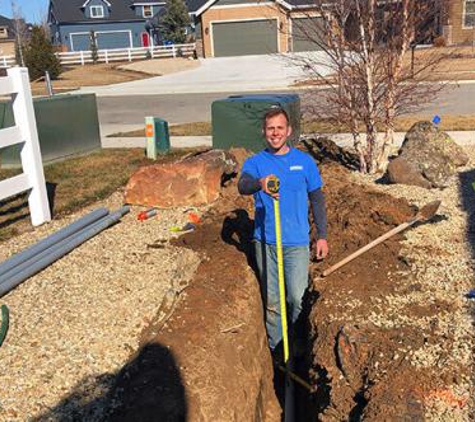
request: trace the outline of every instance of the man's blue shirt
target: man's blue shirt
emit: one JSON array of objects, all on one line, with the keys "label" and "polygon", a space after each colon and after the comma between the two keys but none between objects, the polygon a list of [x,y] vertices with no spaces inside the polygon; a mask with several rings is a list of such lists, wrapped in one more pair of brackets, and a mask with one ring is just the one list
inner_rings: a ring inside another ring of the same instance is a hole
[{"label": "man's blue shirt", "polygon": [[[287,246],[303,246],[309,244],[308,198],[308,193],[322,187],[323,184],[316,164],[310,156],[292,147],[286,155],[273,155],[266,150],[262,151],[246,160],[241,171],[248,174],[257,179],[273,174],[280,179],[280,190],[279,195],[282,236],[282,245]],[[268,244],[276,244],[274,208],[272,197],[262,191],[254,193],[255,207],[255,220],[254,235],[255,239]]]}]

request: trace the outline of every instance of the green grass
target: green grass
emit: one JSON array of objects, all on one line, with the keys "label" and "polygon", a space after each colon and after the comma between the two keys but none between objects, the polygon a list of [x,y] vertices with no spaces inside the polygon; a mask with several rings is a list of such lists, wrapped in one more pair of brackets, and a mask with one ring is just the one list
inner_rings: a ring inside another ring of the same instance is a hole
[{"label": "green grass", "polygon": [[[139,167],[153,163],[170,161],[190,151],[188,150],[179,150],[173,151],[168,155],[159,157],[158,161],[152,161],[145,158],[143,149],[108,149],[85,156],[70,159],[44,166],[45,176],[49,191],[54,190],[54,216],[72,213],[83,207],[106,198],[126,184],[130,177]],[[17,235],[23,229],[29,227],[29,214],[26,193],[0,202],[0,242]],[[20,172],[20,170],[0,170],[0,180],[6,179]]]}]

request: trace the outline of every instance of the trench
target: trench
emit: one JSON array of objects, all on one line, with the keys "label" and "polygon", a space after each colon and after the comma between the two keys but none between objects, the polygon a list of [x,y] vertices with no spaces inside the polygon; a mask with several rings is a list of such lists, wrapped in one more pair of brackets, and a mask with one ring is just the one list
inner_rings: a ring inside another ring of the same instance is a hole
[{"label": "trench", "polygon": [[[153,324],[142,333],[142,349],[129,371],[117,383],[116,392],[120,402],[110,420],[216,421],[282,421],[283,375],[274,369],[267,344],[259,286],[255,275],[252,248],[252,201],[237,194],[236,181],[231,180],[223,190],[222,197],[206,215],[197,230],[182,236],[173,243],[178,247],[190,248],[200,255],[201,263],[191,283],[180,294],[177,307],[165,325],[158,330]],[[396,292],[401,286],[397,274],[409,265],[400,258],[400,237],[392,238],[323,281],[317,277],[322,270],[409,218],[415,212],[407,203],[353,182],[348,168],[353,165],[352,157],[331,144],[307,143],[306,148],[318,162],[325,181],[331,255],[326,263],[311,261],[311,279],[315,279],[305,297],[303,320],[307,341],[304,356],[295,363],[295,372],[316,388],[312,393],[295,385],[295,422],[343,420],[387,420],[393,416],[421,420],[423,411],[416,393],[417,385],[423,382],[425,375],[414,371],[403,359],[396,358],[391,352],[400,344],[421,342],[416,329],[382,328],[368,321],[373,301]],[[151,348],[162,352],[148,356],[142,352]]]}]

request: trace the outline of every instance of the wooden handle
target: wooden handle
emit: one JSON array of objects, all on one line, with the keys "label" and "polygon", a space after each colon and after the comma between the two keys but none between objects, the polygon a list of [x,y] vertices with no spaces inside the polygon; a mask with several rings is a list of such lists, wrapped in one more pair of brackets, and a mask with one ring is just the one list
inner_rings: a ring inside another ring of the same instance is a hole
[{"label": "wooden handle", "polygon": [[374,247],[383,242],[394,235],[404,230],[415,223],[418,220],[413,220],[408,222],[403,223],[373,241],[350,255],[344,259],[326,270],[322,273],[322,277],[326,277],[335,271],[353,260]]}]

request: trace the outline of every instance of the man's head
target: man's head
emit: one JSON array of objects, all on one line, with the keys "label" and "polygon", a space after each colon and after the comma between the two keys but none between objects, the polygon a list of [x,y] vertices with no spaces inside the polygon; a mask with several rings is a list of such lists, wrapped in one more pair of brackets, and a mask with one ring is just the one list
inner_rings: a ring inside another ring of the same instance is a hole
[{"label": "man's head", "polygon": [[280,108],[272,108],[265,114],[263,124],[263,130],[264,136],[269,147],[275,154],[283,154],[288,151],[288,147],[286,143],[287,139],[292,133],[292,129],[290,125],[289,118],[284,109]]}]

